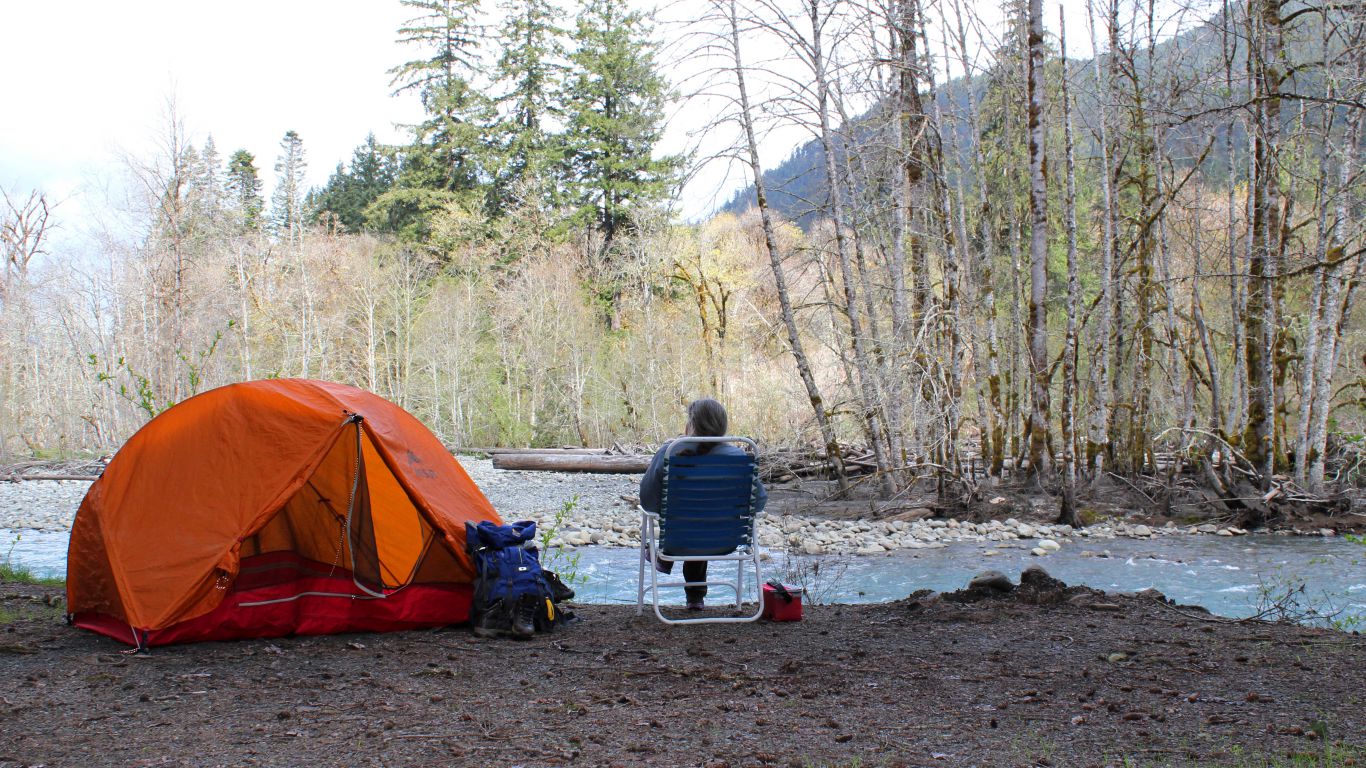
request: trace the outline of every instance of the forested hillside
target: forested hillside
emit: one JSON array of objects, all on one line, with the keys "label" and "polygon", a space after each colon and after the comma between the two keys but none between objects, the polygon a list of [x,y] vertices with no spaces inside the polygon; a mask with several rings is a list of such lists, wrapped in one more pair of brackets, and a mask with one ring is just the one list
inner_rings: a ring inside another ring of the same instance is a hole
[{"label": "forested hillside", "polygon": [[[126,160],[128,200],[86,225],[100,241],[95,258],[52,251],[50,233],[62,214],[43,190],[8,190],[2,210],[5,269],[0,302],[0,459],[110,450],[152,416],[203,389],[248,378],[300,376],[350,382],[398,402],[454,445],[606,445],[654,441],[680,431],[683,404],[710,394],[729,404],[736,429],[775,444],[812,446],[840,469],[849,443],[861,445],[881,496],[929,479],[946,497],[968,499],[1007,476],[1059,492],[1062,520],[1076,522],[1075,484],[1115,476],[1139,490],[1190,485],[1252,524],[1287,504],[1330,502],[1360,475],[1364,362],[1358,294],[1363,258],[1362,118],[1366,115],[1366,11],[1355,5],[1270,2],[1179,7],[1114,0],[1060,6],[1010,0],[998,25],[953,0],[706,0],[688,29],[663,28],[622,0],[584,0],[567,9],[549,0],[400,0],[414,18],[395,33],[412,57],[394,62],[392,88],[419,94],[425,117],[396,145],[365,138],[322,188],[306,189],[307,139],[286,127],[275,159],[192,139],[188,115],[166,114],[155,154]],[[672,203],[703,157],[675,154],[661,143],[671,106],[684,96],[704,100],[750,184],[724,212],[699,223],[679,222]],[[785,127],[813,137],[773,170],[758,161],[764,138]],[[660,50],[706,73],[683,81]]]}]

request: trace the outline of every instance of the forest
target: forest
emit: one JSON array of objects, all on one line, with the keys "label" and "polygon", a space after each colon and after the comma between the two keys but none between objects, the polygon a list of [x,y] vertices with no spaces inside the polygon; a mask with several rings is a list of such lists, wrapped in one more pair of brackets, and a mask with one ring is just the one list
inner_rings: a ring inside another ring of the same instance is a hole
[{"label": "forest", "polygon": [[[1362,481],[1366,355],[1357,303],[1363,264],[1362,120],[1366,113],[1366,5],[1278,0],[1192,4],[1105,0],[1059,5],[1009,0],[988,17],[961,0],[697,0],[687,24],[663,24],[625,0],[581,0],[570,9],[547,0],[399,0],[413,19],[394,33],[413,58],[394,62],[392,88],[419,94],[425,117],[393,146],[367,136],[321,188],[307,188],[305,137],[284,131],[266,197],[267,159],[195,139],[171,101],[152,153],[124,160],[125,190],[92,258],[77,258],[51,245],[62,211],[45,191],[6,189],[0,208],[0,461],[108,453],[156,414],[208,387],[274,376],[350,382],[400,404],[452,446],[640,446],[679,433],[686,402],[711,395],[728,404],[734,430],[828,461],[834,484],[889,498],[924,483],[961,502],[1000,482],[1034,483],[1057,496],[1060,521],[1080,522],[1076,495],[1107,481],[1139,489],[1185,484],[1251,526],[1293,507],[1331,508]],[[698,221],[678,215],[679,190],[715,163],[735,169],[749,185]],[[669,154],[660,137],[676,109],[707,110],[710,150]],[[777,168],[759,162],[769,137],[798,133],[804,140]]]}]

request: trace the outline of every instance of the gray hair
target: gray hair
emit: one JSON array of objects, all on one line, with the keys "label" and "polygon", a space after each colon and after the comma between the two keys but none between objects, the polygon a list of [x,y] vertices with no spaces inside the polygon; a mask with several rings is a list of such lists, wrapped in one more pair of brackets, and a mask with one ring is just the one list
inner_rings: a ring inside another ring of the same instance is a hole
[{"label": "gray hair", "polygon": [[709,398],[701,398],[690,403],[687,410],[689,430],[692,435],[702,437],[723,436],[727,434],[728,418],[725,408],[717,400]]}]

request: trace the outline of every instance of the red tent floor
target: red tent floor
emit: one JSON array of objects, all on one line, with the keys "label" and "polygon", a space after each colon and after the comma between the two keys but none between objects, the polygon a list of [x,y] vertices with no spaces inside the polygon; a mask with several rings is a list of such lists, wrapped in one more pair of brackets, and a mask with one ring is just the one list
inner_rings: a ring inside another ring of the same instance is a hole
[{"label": "red tent floor", "polygon": [[[356,632],[379,632],[426,628],[463,623],[469,619],[472,596],[471,584],[412,584],[376,599],[365,594],[353,583],[349,570],[301,558],[290,552],[275,552],[243,559],[237,580],[229,587],[222,602],[210,613],[158,630],[138,631],[145,647],[192,642]],[[131,645],[138,645],[133,628],[108,615],[81,612],[74,617],[74,624]]]}]

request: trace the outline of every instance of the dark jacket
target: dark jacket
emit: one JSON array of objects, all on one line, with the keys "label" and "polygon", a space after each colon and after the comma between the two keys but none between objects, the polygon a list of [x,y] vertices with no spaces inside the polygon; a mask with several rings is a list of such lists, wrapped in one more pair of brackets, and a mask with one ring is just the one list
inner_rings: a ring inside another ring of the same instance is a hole
[{"label": "dark jacket", "polygon": [[[640,488],[640,503],[643,508],[653,513],[660,510],[666,455],[672,441],[668,441],[662,446],[654,456],[641,481]],[[743,448],[731,443],[701,444],[712,445],[709,452],[721,455],[742,455],[746,453]],[[767,500],[767,493],[762,483],[756,476],[755,481],[757,496],[755,514],[762,512]],[[695,448],[685,448],[678,455],[697,453]]]}]

